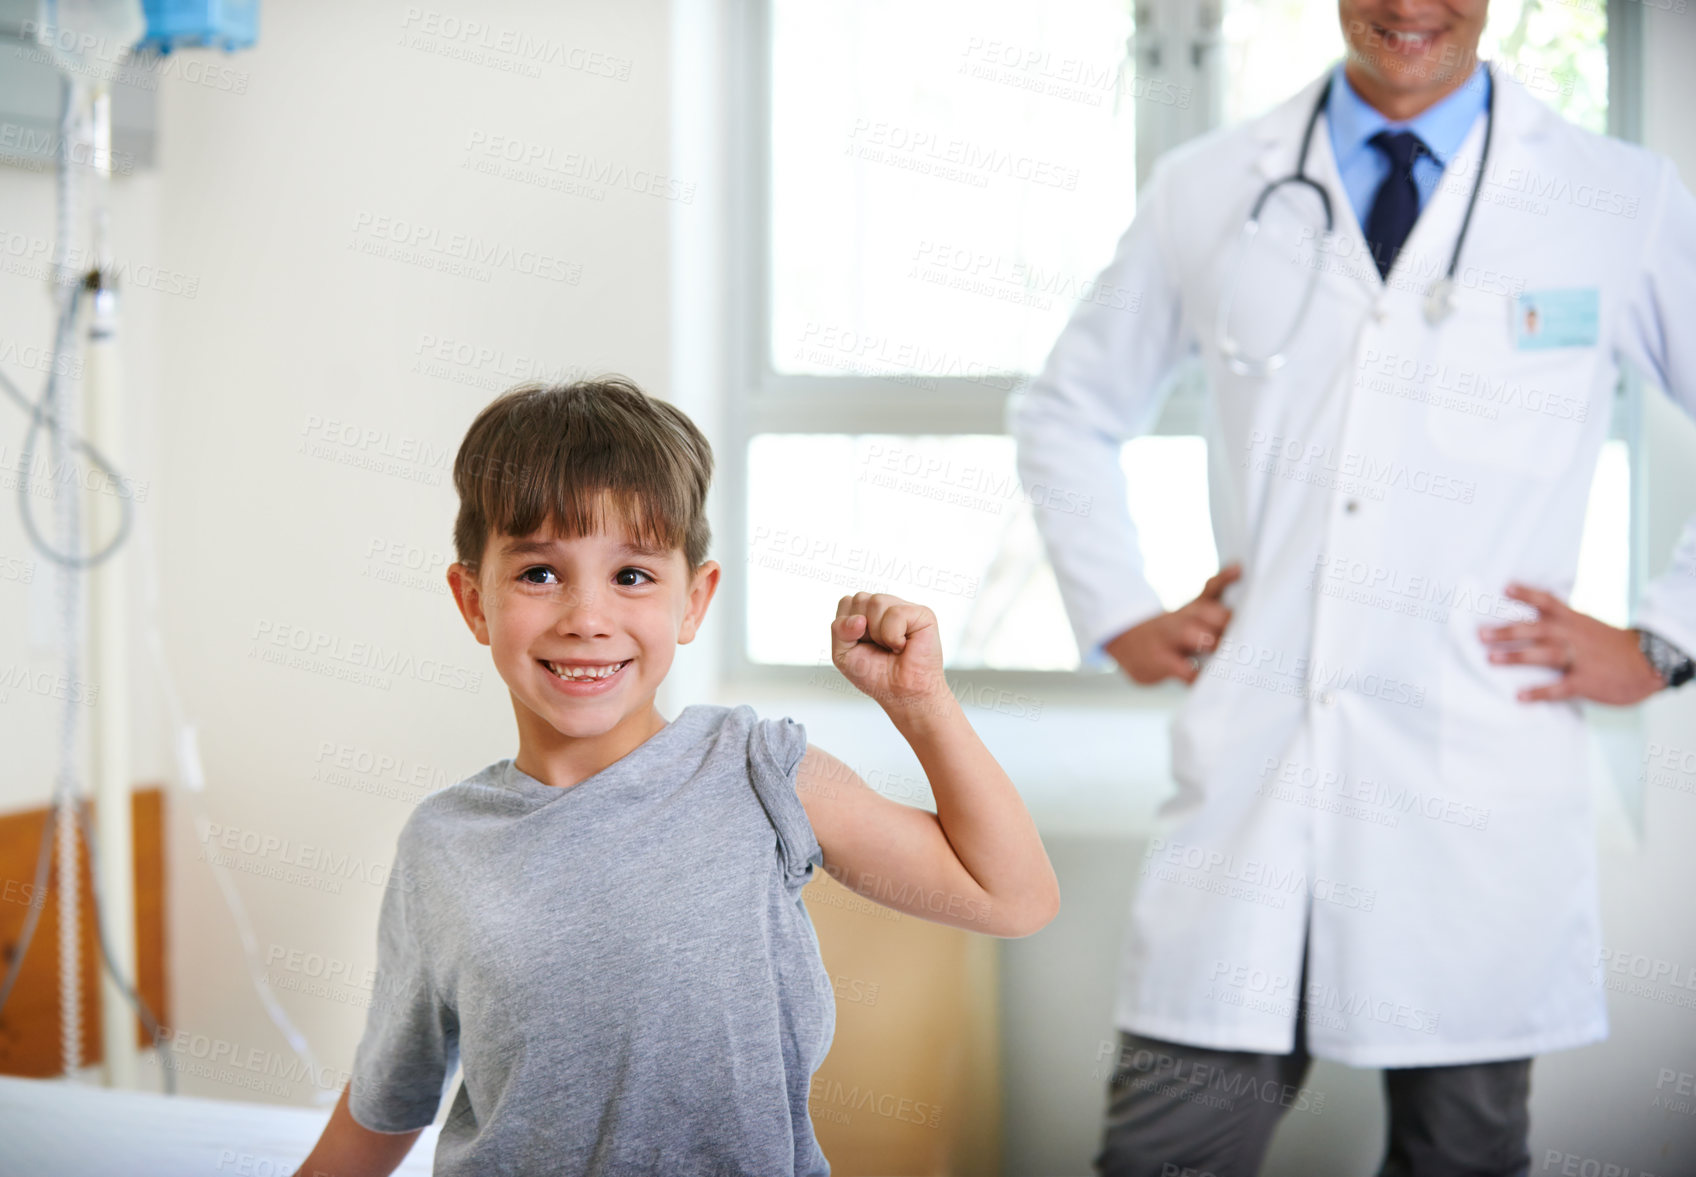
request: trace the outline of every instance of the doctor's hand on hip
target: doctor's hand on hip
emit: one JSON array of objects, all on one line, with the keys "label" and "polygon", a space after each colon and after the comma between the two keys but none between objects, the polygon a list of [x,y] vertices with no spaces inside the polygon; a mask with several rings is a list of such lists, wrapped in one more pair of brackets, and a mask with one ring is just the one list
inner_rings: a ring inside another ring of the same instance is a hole
[{"label": "doctor's hand on hip", "polygon": [[1541,665],[1563,671],[1562,677],[1547,685],[1520,690],[1518,699],[1525,702],[1561,700],[1579,698],[1616,706],[1636,704],[1666,684],[1641,650],[1635,630],[1617,628],[1576,610],[1548,592],[1511,583],[1504,594],[1534,607],[1539,615],[1534,621],[1479,627],[1492,663]]},{"label": "doctor's hand on hip", "polygon": [[1172,676],[1193,684],[1200,671],[1194,657],[1213,652],[1232,612],[1222,603],[1223,590],[1241,576],[1241,565],[1232,562],[1209,579],[1198,597],[1176,610],[1164,613],[1129,629],[1105,645],[1104,649],[1137,684],[1152,685]]}]

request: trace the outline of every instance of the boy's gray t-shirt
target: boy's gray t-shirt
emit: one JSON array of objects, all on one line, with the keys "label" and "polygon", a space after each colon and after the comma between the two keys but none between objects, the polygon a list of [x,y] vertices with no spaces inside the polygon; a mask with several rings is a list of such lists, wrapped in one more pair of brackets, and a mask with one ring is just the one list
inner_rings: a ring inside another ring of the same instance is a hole
[{"label": "boy's gray t-shirt", "polygon": [[671,1177],[823,1177],[830,1169],[813,1135],[807,1104],[810,1080],[831,1044],[836,1016],[832,990],[800,892],[823,856],[794,788],[806,730],[793,720],[759,719],[749,706],[693,705],[626,756],[568,789],[545,785],[503,760],[423,799],[403,827],[380,914],[374,999],[352,1069],[349,1111],[367,1129],[398,1133],[432,1123],[457,1060],[464,1076],[437,1142],[435,1175],[537,1174],[618,1177],[663,1173]]}]

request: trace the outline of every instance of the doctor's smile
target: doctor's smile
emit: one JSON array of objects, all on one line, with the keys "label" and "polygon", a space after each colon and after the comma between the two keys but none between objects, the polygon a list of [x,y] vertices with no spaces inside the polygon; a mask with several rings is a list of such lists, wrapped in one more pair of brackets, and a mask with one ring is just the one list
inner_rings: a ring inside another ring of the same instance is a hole
[{"label": "doctor's smile", "polygon": [[[1341,0],[1339,12],[1352,63],[1372,72],[1380,82],[1395,79],[1411,87],[1452,84],[1469,76],[1478,62],[1476,47],[1486,17],[1486,0]],[[1401,117],[1418,112],[1409,107],[1387,112]]]}]

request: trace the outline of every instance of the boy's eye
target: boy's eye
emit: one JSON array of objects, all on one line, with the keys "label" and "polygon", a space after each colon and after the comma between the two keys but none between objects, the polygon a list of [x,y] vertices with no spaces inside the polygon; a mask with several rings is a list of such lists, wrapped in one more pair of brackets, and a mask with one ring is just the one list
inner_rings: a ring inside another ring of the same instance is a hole
[{"label": "boy's eye", "polygon": [[[634,587],[644,580],[651,582],[655,579],[647,572],[633,567],[626,567],[614,575],[617,582],[621,587]],[[532,574],[540,573],[546,576],[557,577],[551,568],[544,566],[534,566],[523,571],[518,577],[522,582],[534,585],[542,585],[548,582],[532,579]],[[625,577],[643,578],[641,580],[629,580]]]}]

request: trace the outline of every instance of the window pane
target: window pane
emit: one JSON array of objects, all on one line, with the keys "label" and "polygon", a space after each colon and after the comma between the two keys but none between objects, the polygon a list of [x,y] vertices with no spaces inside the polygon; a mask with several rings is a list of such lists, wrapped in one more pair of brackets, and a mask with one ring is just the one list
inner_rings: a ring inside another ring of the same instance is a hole
[{"label": "window pane", "polygon": [[775,0],[772,71],[772,364],[776,371],[794,373],[913,373],[939,378],[1036,369],[1078,297],[1125,297],[1093,286],[1134,209],[1134,86],[1118,87],[1132,21],[1124,0],[928,0],[923,5],[880,0]]},{"label": "window pane", "polygon": [[[1498,62],[1521,84],[1568,118],[1592,130],[1605,132],[1607,103],[1606,0],[1493,0],[1479,48],[1480,57]],[[1229,0],[1223,24],[1227,51],[1226,114],[1230,122],[1254,116],[1276,105],[1342,55],[1343,44],[1336,6],[1303,0]]]},{"label": "window pane", "polygon": [[1606,0],[1563,0],[1558,4],[1542,0],[1493,0],[1480,51],[1484,57],[1512,63],[1510,75],[1567,118],[1599,134],[1607,130]]},{"label": "window pane", "polygon": [[[1013,669],[1075,669],[1078,652],[1033,518],[1033,509],[1078,509],[1080,504],[1060,502],[1033,508],[1016,480],[1013,441],[1008,436],[759,435],[748,446],[747,657],[760,663],[829,664],[828,626],[839,598],[857,591],[889,592],[933,609],[948,666]],[[1198,437],[1152,436],[1132,440],[1123,449],[1129,501],[1141,534],[1149,579],[1169,608],[1193,598],[1217,564],[1208,513],[1204,442]]]}]

